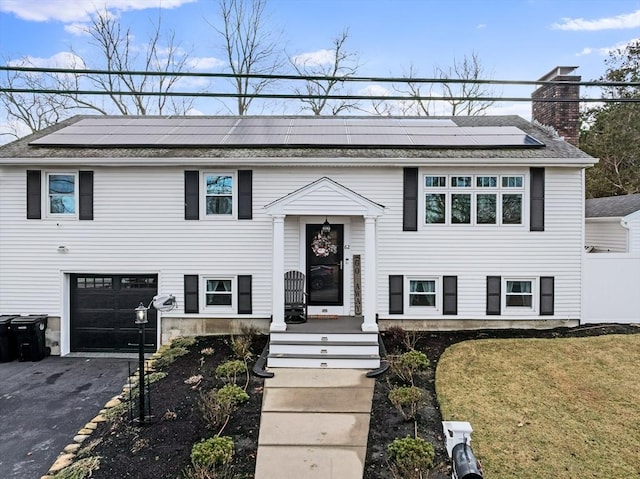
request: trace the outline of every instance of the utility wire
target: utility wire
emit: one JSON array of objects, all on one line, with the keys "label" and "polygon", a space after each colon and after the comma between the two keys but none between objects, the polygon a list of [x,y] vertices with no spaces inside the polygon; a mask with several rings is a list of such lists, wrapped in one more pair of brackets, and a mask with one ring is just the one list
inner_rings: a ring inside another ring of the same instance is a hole
[{"label": "utility wire", "polygon": [[150,76],[193,77],[216,78],[233,78],[279,80],[328,81],[355,82],[398,83],[457,83],[519,85],[550,85],[567,84],[590,87],[640,87],[640,82],[604,81],[528,80],[509,80],[444,78],[382,77],[302,75],[214,73],[142,71],[139,70],[120,71],[97,69],[82,69],[12,66],[0,66],[0,71],[8,71],[42,73],[90,75],[117,75]]},{"label": "utility wire", "polygon": [[596,102],[601,103],[611,102],[622,103],[640,103],[640,97],[636,98],[575,98],[552,97],[548,98],[516,97],[471,96],[430,96],[414,95],[416,96],[391,95],[385,96],[377,95],[334,94],[322,95],[305,94],[259,93],[199,92],[155,91],[122,91],[88,90],[33,89],[23,88],[6,88],[0,87],[0,92],[13,93],[84,95],[103,95],[149,97],[165,96],[170,97],[229,98],[294,99],[365,100],[418,101],[482,101],[505,102],[527,102],[556,103],[592,103]]}]

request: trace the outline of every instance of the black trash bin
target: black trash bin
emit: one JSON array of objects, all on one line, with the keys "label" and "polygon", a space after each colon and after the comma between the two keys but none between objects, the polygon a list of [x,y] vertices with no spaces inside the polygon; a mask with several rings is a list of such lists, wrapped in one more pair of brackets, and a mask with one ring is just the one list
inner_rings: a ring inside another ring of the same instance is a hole
[{"label": "black trash bin", "polygon": [[28,316],[20,316],[11,320],[10,327],[13,334],[19,361],[38,361],[42,359],[46,356],[48,351],[45,342],[45,334],[48,316],[46,315],[32,315]]},{"label": "black trash bin", "polygon": [[14,315],[0,315],[0,362],[10,362],[16,358],[16,351],[17,351],[10,326],[11,320],[19,316]]}]

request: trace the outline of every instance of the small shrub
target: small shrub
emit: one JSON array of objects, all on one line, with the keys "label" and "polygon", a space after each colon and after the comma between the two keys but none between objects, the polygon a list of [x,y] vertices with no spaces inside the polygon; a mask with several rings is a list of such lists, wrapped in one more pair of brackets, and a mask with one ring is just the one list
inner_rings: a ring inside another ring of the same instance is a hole
[{"label": "small shrub", "polygon": [[193,337],[180,337],[173,339],[170,346],[172,349],[175,348],[183,348],[187,349],[193,345],[196,341],[197,340]]},{"label": "small shrub", "polygon": [[417,412],[424,397],[424,391],[418,387],[412,386],[404,386],[392,388],[388,395],[390,401],[403,416],[405,420],[416,419]]},{"label": "small shrub", "polygon": [[218,390],[212,390],[206,393],[200,393],[199,407],[208,426],[213,429],[218,429],[218,435],[223,431],[230,416],[238,407],[242,403],[249,399],[248,394],[241,388],[234,384],[228,384]]},{"label": "small shrub", "polygon": [[393,358],[391,362],[391,368],[394,373],[404,381],[413,385],[415,375],[422,373],[429,368],[430,363],[425,353],[413,349],[402,354],[398,357]]},{"label": "small shrub", "polygon": [[234,453],[234,443],[232,438],[227,436],[219,436],[217,435],[212,438],[201,441],[193,445],[191,455],[191,460],[194,466],[200,466],[206,468],[214,466],[226,464],[230,462]]},{"label": "small shrub", "polygon": [[246,374],[247,370],[247,366],[243,361],[239,360],[231,360],[220,364],[215,371],[215,375],[222,380],[227,383],[236,383],[238,375],[242,374]]},{"label": "small shrub", "polygon": [[406,437],[401,439],[395,439],[388,447],[390,458],[397,473],[395,477],[401,477],[407,479],[419,479],[426,476],[428,469],[432,467],[435,454],[432,445],[423,439],[417,438]]},{"label": "small shrub", "polygon": [[216,353],[215,352],[214,348],[210,347],[206,347],[201,350],[200,353],[207,356],[211,356]]},{"label": "small shrub", "polygon": [[218,401],[222,404],[228,404],[232,406],[237,406],[249,399],[249,395],[240,387],[234,384],[227,384],[217,391],[217,395]]},{"label": "small shrub", "polygon": [[154,366],[158,369],[162,369],[173,363],[177,358],[187,354],[188,354],[189,350],[185,348],[180,346],[178,347],[172,347],[163,351],[159,357],[155,361]]},{"label": "small shrub", "polygon": [[246,335],[242,335],[240,336],[232,336],[231,341],[231,347],[233,352],[235,356],[245,361],[249,360],[253,355],[251,348],[253,340],[252,336]]}]

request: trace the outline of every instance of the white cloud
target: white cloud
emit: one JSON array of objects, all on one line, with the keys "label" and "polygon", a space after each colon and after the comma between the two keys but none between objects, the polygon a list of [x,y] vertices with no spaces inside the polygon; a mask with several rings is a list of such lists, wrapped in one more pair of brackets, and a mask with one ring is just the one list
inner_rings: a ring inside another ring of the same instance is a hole
[{"label": "white cloud", "polygon": [[516,115],[521,117],[527,120],[531,120],[531,104],[528,102],[518,102],[516,103],[496,103],[489,107],[486,112],[487,115]]},{"label": "white cloud", "polygon": [[612,17],[608,17],[592,20],[588,20],[581,18],[563,18],[561,23],[556,23],[552,25],[553,29],[572,31],[593,31],[619,29],[640,28],[640,9],[632,13],[619,15]]},{"label": "white cloud", "polygon": [[309,67],[325,65],[330,64],[334,61],[334,51],[325,49],[314,52],[303,53],[292,58],[293,63],[300,66],[305,66]]},{"label": "white cloud", "polygon": [[487,25],[483,23],[476,25],[476,29],[482,30],[480,29],[486,29],[487,27]]},{"label": "white cloud", "polygon": [[47,68],[69,68],[81,69],[86,68],[82,58],[70,52],[59,52],[48,58],[32,57],[28,56],[21,59],[8,62],[9,65],[14,66],[23,66],[27,65],[36,67]]},{"label": "white cloud", "polygon": [[69,33],[75,36],[89,36],[89,28],[87,23],[78,22],[74,22],[64,26],[64,30]]},{"label": "white cloud", "polygon": [[191,69],[198,70],[211,70],[225,65],[225,62],[221,60],[214,57],[193,57],[186,60],[186,66]]},{"label": "white cloud", "polygon": [[619,43],[613,46],[604,47],[596,48],[586,47],[580,52],[575,55],[578,56],[587,56],[593,54],[597,54],[601,56],[609,56],[613,51],[620,50],[624,50],[629,44],[640,42],[640,37],[628,41]]},{"label": "white cloud", "polygon": [[188,3],[196,2],[197,0],[100,0],[93,1],[84,0],[1,0],[0,5],[0,12],[10,13],[24,20],[41,22],[54,20],[68,23],[89,21],[89,15],[97,10],[107,9],[120,11],[152,9],[162,8],[167,9],[172,9]]}]

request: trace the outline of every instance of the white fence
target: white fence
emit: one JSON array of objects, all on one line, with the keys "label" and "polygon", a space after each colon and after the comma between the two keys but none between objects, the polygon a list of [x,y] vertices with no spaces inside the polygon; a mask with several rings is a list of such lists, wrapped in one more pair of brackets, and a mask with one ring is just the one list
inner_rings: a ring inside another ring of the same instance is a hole
[{"label": "white fence", "polygon": [[582,305],[582,323],[640,323],[640,254],[614,253],[595,253],[584,255],[582,277],[583,288]]}]

